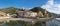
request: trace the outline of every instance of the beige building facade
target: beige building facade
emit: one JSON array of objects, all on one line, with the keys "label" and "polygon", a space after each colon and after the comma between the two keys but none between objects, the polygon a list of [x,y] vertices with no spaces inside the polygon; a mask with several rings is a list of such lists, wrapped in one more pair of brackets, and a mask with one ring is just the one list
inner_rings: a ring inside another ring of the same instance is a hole
[{"label": "beige building facade", "polygon": [[0,11],[0,17],[9,16],[11,15],[5,13],[5,12]]},{"label": "beige building facade", "polygon": [[30,17],[36,17],[37,15],[37,13],[35,12],[30,11],[28,12],[24,11],[20,11],[18,14],[19,16]]}]

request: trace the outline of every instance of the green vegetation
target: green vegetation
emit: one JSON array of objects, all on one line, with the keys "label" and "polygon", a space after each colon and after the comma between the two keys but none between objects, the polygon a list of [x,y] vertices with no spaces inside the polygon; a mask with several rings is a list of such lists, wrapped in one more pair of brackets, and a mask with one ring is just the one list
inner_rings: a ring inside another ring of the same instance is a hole
[{"label": "green vegetation", "polygon": [[30,10],[34,12],[39,12],[40,10],[43,14],[44,12],[46,10],[40,7],[35,7],[31,9]]},{"label": "green vegetation", "polygon": [[[17,25],[22,26],[28,26],[27,23],[29,22],[20,21],[12,21],[5,23],[9,26],[19,26]],[[30,23],[29,24],[29,26],[31,26]]]},{"label": "green vegetation", "polygon": [[37,23],[32,26],[46,26],[46,22],[37,22]]},{"label": "green vegetation", "polygon": [[[45,14],[45,11],[47,11],[47,13],[49,15],[50,18],[52,15],[55,15],[54,13],[51,13],[46,10],[40,7],[34,7],[34,8],[30,9],[30,11],[37,12],[37,13],[40,11],[43,13],[43,16],[40,16],[40,18],[43,18],[46,17],[46,15],[44,15]],[[9,14],[16,14],[18,11],[21,11],[23,9],[15,8],[15,7],[3,8],[3,9],[0,9],[0,11],[6,12],[5,13],[9,13]],[[16,26],[17,24],[21,24],[21,25],[26,26],[28,25],[27,22],[24,22],[24,21],[11,21],[9,23],[6,23],[7,25],[9,25],[9,26]],[[42,26],[42,23],[45,24],[45,22],[39,22],[34,25],[33,26]],[[51,14],[53,14],[51,15]],[[32,26],[32,25],[31,25]]]},{"label": "green vegetation", "polygon": [[40,18],[43,18],[47,16],[46,14],[45,16],[45,10],[50,18],[51,16],[55,15],[56,15],[56,14],[49,12],[46,10],[40,7],[35,7],[31,9],[30,10],[30,11],[37,12],[38,14],[39,11],[42,12],[43,16],[44,17],[40,16]]},{"label": "green vegetation", "polygon": [[10,7],[8,8],[4,8],[0,10],[1,11],[5,12],[6,13],[12,14],[16,14],[17,10],[18,11],[20,10],[18,8]]},{"label": "green vegetation", "polygon": [[22,26],[43,26],[44,25],[45,26],[45,22],[37,22],[36,24],[32,25],[32,23],[30,24],[29,22],[19,21],[9,21],[11,22],[7,22],[6,25],[11,26],[19,26],[17,25]]},{"label": "green vegetation", "polygon": [[[10,8],[4,8],[0,9],[0,11],[2,11],[6,13],[12,14],[16,14],[17,12],[22,10],[23,9],[12,7],[8,7]],[[42,17],[45,17],[44,13],[46,12],[44,11],[47,11],[47,13],[51,18],[52,15],[51,14],[55,15],[53,14],[55,13],[51,13],[46,10],[40,7],[35,7],[29,10],[31,11],[39,13],[37,12],[41,11],[42,12],[44,16]]]}]

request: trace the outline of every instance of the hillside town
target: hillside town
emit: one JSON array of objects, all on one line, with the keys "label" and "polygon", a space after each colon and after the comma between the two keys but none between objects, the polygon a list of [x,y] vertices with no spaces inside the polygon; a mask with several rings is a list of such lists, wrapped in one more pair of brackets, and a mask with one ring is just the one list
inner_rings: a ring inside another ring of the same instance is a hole
[{"label": "hillside town", "polygon": [[44,13],[44,15],[41,11],[37,12],[39,13],[31,11],[24,8],[23,7],[21,11],[17,11],[17,13],[16,14],[12,14],[12,15],[6,13],[2,11],[0,11],[0,17],[7,17],[8,16],[14,18],[40,18],[49,17],[49,15],[46,10]]},{"label": "hillside town", "polygon": [[[39,13],[28,10],[27,11],[24,7],[22,11],[18,11],[17,13],[17,17],[30,17],[32,18],[37,17],[41,17],[39,16],[43,17],[43,15],[41,11],[39,11]],[[49,16],[48,15],[47,12],[45,10],[45,15]]]},{"label": "hillside town", "polygon": [[[9,8],[8,8],[0,10],[0,20],[1,18],[0,22],[4,22],[7,23],[5,22],[15,21],[20,20],[18,21],[30,22],[34,25],[35,24],[38,22],[45,22],[49,20],[49,19],[53,19],[51,17],[55,15],[51,13],[50,13],[45,10],[39,7],[37,7],[31,10],[27,10],[26,8],[18,9],[11,7]],[[43,13],[42,11],[43,10]],[[52,15],[51,16],[51,14],[52,14]],[[54,17],[53,18],[54,20]]]},{"label": "hillside town", "polygon": [[60,26],[60,0],[0,0],[0,26]]},{"label": "hillside town", "polygon": [[[46,23],[46,21],[49,21],[51,19],[51,20],[54,19],[56,17],[57,17],[56,14],[48,12],[48,11],[39,7],[35,7],[29,10],[23,7],[22,9],[14,8],[14,7],[10,7],[10,8],[2,9],[0,10],[0,22],[5,22],[6,23],[6,22],[10,22],[10,21],[24,21],[24,22],[28,22],[31,23],[33,25],[39,22],[39,23]],[[44,26],[46,26],[46,24],[43,24]],[[52,15],[51,14],[52,14]],[[28,23],[27,23],[28,24]],[[0,24],[1,25],[1,24]],[[28,26],[28,25],[27,26]]]}]

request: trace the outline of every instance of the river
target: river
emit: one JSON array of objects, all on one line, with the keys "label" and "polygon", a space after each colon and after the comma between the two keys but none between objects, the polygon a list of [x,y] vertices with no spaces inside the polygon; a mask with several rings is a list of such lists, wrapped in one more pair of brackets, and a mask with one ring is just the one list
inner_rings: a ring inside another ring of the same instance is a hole
[{"label": "river", "polygon": [[60,26],[60,18],[55,18],[57,19],[53,19],[46,22],[46,26]]},{"label": "river", "polygon": [[[18,21],[9,21],[11,22],[7,22],[1,25],[0,26],[43,26],[41,25],[43,24],[39,23],[32,25],[32,23],[30,22]],[[51,19],[53,20],[46,21],[46,26],[60,26],[60,19]]]}]

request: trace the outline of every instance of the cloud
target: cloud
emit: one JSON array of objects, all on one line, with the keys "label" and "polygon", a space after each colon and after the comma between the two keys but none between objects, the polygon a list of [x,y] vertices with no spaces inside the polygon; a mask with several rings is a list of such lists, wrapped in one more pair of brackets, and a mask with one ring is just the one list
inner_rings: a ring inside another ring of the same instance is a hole
[{"label": "cloud", "polygon": [[50,12],[57,13],[55,14],[60,14],[60,4],[58,4],[55,2],[53,1],[55,0],[48,0],[48,2],[46,4],[41,6],[43,8],[49,11]]}]

